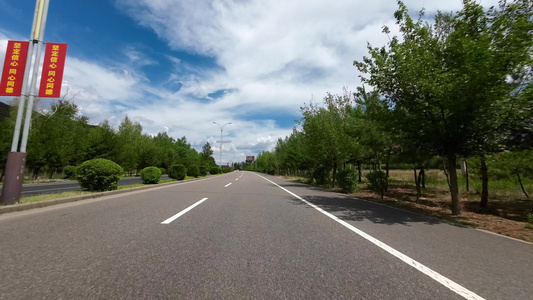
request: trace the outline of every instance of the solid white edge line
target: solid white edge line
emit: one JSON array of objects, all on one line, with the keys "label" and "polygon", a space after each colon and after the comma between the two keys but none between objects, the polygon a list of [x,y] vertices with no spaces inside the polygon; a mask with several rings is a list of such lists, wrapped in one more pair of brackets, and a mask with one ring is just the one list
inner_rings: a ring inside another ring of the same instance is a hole
[{"label": "solid white edge line", "polygon": [[230,183],[226,185],[223,187],[227,187],[231,185],[233,183]]},{"label": "solid white edge line", "polygon": [[500,234],[486,230],[477,228],[475,228],[475,230],[489,234],[512,240],[523,243],[530,245],[533,245],[533,243],[526,241],[511,237]]},{"label": "solid white edge line", "polygon": [[184,210],[173,216],[169,218],[162,222],[160,223],[165,225],[169,224],[181,216],[208,199],[209,198],[204,198],[190,206]]},{"label": "solid white edge line", "polygon": [[256,174],[258,176],[266,180],[310,206],[337,222],[344,226],[348,229],[362,237],[413,267],[425,274],[446,287],[466,299],[477,300],[484,300],[484,298],[458,284],[455,282],[424,265],[373,237],[362,231],[350,224],[327,212],[321,208],[309,202],[290,191],[284,188],[270,180],[260,175]]}]

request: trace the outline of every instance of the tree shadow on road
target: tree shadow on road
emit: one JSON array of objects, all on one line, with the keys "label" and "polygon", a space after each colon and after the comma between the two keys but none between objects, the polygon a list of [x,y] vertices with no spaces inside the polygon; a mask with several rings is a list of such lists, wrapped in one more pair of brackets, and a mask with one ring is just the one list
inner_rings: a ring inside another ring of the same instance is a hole
[{"label": "tree shadow on road", "polygon": [[[330,195],[310,196],[302,197],[307,201],[319,207],[345,221],[363,221],[367,220],[376,224],[395,225],[399,224],[408,226],[412,223],[422,223],[432,225],[447,223],[445,221],[394,208],[360,199],[341,194],[330,192]],[[302,201],[288,195],[287,199],[296,205],[308,205]],[[306,189],[325,192],[325,190],[313,187],[305,187]],[[295,184],[292,186],[301,188],[305,186]],[[289,188],[293,184],[283,185],[284,188]]]}]

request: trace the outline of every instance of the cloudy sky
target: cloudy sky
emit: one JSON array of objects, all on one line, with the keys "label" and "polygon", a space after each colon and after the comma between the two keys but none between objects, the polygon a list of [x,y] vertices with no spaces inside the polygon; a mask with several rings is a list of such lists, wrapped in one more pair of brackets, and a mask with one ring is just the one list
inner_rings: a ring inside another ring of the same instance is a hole
[{"label": "cloudy sky", "polygon": [[[301,115],[299,108],[312,99],[319,101],[328,93],[341,94],[344,87],[353,92],[359,84],[358,73],[352,63],[367,54],[366,45],[383,46],[389,38],[380,31],[386,24],[395,33],[393,14],[397,6],[393,0],[95,0],[87,1],[51,0],[44,41],[69,44],[62,93],[68,92],[92,125],[107,119],[116,129],[126,115],[140,123],[148,135],[164,131],[176,138],[185,136],[198,151],[207,142],[211,143],[218,163],[220,127],[212,123],[233,123],[224,127],[224,140],[231,141],[223,146],[223,162],[242,161],[246,155],[256,155],[264,150],[271,150],[278,138],[288,135]],[[29,40],[36,0],[0,0],[0,62],[3,66],[7,40]],[[461,7],[461,0],[405,0],[406,4],[414,17],[424,7],[430,19],[437,11],[458,11]],[[53,99],[42,99],[40,104],[44,110]],[[494,5],[496,0],[480,0],[483,5]],[[9,102],[8,98],[0,96],[0,101]]]}]

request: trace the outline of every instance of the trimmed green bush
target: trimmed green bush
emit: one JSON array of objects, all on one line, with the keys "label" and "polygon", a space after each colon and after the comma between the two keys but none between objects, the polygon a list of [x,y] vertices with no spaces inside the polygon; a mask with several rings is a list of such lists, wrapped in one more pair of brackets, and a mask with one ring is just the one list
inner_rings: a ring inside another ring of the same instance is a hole
[{"label": "trimmed green bush", "polygon": [[198,166],[189,166],[187,169],[187,175],[193,177],[197,178],[199,175],[199,170]]},{"label": "trimmed green bush", "polygon": [[76,172],[77,168],[76,166],[68,165],[63,168],[63,178],[66,179],[76,179]]},{"label": "trimmed green bush", "polygon": [[223,170],[222,168],[222,173],[229,173],[234,171],[233,168],[224,168]]},{"label": "trimmed green bush", "polygon": [[200,166],[199,169],[199,175],[202,176],[206,176],[208,171],[207,167],[205,166]]},{"label": "trimmed green bush", "polygon": [[367,188],[372,191],[380,194],[382,199],[383,199],[384,193],[386,191],[388,183],[388,179],[385,173],[381,171],[372,171],[366,175],[366,177],[369,182]]},{"label": "trimmed green bush", "polygon": [[167,170],[166,172],[165,168],[159,168],[159,170],[160,170],[162,175],[165,174],[167,174]]},{"label": "trimmed green bush", "polygon": [[327,183],[328,175],[327,169],[323,166],[318,166],[313,172],[313,178],[318,185],[323,185]]},{"label": "trimmed green bush", "polygon": [[113,190],[117,189],[117,183],[120,179],[124,171],[121,166],[112,161],[105,159],[94,159],[92,160],[86,161],[77,168],[76,177],[82,188],[94,191],[100,191]]},{"label": "trimmed green bush", "polygon": [[162,173],[160,169],[156,167],[147,167],[142,170],[140,175],[142,179],[144,184],[155,184],[159,183]]},{"label": "trimmed green bush", "polygon": [[357,185],[357,175],[355,171],[356,170],[342,170],[337,173],[337,179],[338,185],[341,189],[344,192],[348,193],[352,193],[355,189]]},{"label": "trimmed green bush", "polygon": [[184,165],[180,164],[176,164],[171,166],[168,171],[168,175],[169,177],[177,180],[181,180],[185,179],[186,175],[187,169]]},{"label": "trimmed green bush", "polygon": [[220,167],[216,166],[217,167],[212,167],[209,172],[214,175],[219,174],[223,171],[222,170]]}]

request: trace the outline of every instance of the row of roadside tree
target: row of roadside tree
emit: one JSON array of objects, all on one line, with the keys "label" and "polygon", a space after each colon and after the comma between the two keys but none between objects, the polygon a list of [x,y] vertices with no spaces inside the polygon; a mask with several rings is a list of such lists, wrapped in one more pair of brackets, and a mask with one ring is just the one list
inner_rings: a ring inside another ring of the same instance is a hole
[{"label": "row of roadside tree", "polygon": [[[137,174],[146,167],[156,167],[167,170],[174,165],[182,165],[187,168],[194,167],[210,170],[218,167],[212,156],[213,152],[209,143],[204,144],[201,153],[195,150],[185,137],[174,139],[163,132],[153,136],[142,133],[143,127],[126,116],[117,130],[106,121],[96,126],[89,125],[87,117],[80,116],[78,107],[70,101],[61,100],[53,104],[50,111],[33,113],[30,133],[28,142],[26,167],[30,172],[33,178],[44,175],[51,178],[54,174],[62,172],[67,166],[77,166],[86,161],[98,158],[108,159],[119,164],[127,175],[133,175]],[[0,171],[3,177],[8,152],[10,151],[16,114],[16,98],[9,118],[0,121]]]},{"label": "row of roadside tree", "polygon": [[[486,9],[474,1],[463,0],[463,9],[455,13],[438,13],[432,22],[425,22],[422,10],[417,21],[410,16],[406,6],[399,0],[395,16],[401,37],[391,37],[388,44],[382,47],[368,46],[369,56],[353,63],[360,72],[363,85],[353,94],[345,91],[343,95],[328,94],[322,103],[311,103],[301,108],[303,116],[290,136],[279,140],[274,151],[261,153],[257,161],[257,170],[270,173],[312,176],[316,168],[325,168],[334,187],[338,169],[352,168],[360,171],[363,164],[379,169],[392,163],[408,165],[422,173],[425,168],[443,164],[448,177],[452,204],[452,214],[460,214],[459,188],[457,182],[457,168],[465,161],[472,161],[481,177],[482,187],[480,206],[487,208],[489,167],[494,166],[500,176],[517,176],[520,182],[533,179],[532,152],[533,144],[533,6],[529,0],[517,0],[511,3],[502,1],[499,6]],[[389,35],[391,30],[384,26],[383,33]]]}]

